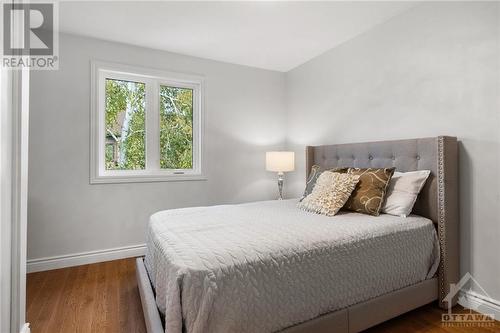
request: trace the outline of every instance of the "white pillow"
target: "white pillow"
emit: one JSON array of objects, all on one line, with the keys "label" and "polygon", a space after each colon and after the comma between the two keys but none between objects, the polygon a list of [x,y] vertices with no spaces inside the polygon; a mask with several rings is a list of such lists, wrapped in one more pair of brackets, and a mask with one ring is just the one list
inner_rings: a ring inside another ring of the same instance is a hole
[{"label": "white pillow", "polygon": [[381,212],[388,214],[404,217],[408,216],[411,212],[416,201],[419,193],[423,187],[430,173],[429,169],[428,170],[415,171],[403,173],[399,172],[394,172],[388,187],[385,201],[382,207]]}]

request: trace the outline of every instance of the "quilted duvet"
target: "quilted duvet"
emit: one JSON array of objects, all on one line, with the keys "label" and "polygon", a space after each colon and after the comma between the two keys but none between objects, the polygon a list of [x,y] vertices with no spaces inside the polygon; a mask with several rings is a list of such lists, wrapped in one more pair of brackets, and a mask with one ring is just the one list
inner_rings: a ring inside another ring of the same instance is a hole
[{"label": "quilted duvet", "polygon": [[274,332],[328,313],[428,279],[435,274],[439,260],[439,251],[435,228],[430,220],[416,216],[404,218],[382,214],[377,217],[353,213],[342,213],[332,218],[296,209],[297,200],[259,202],[246,204],[178,209],[158,212],[150,217],[145,263],[156,297],[157,306],[165,318],[166,333],[231,332]]}]

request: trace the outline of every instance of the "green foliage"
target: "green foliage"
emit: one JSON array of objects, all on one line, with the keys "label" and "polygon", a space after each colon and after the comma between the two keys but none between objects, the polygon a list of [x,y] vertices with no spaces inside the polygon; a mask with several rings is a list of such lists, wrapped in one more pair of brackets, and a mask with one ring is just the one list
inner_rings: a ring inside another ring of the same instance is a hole
[{"label": "green foliage", "polygon": [[108,164],[108,160],[111,164],[111,162],[114,158],[114,145],[112,144],[106,144],[105,149],[105,159]]},{"label": "green foliage", "polygon": [[[122,170],[145,169],[145,84],[111,79],[106,79],[106,148],[105,152],[106,170]],[[193,167],[192,159],[193,125],[193,90],[184,88],[160,86],[160,168],[165,169],[189,169]]]},{"label": "green foliage", "polygon": [[[111,142],[111,148],[106,148],[106,169],[117,170],[145,169],[145,85],[141,83],[107,79],[106,84],[106,134],[107,142]],[[113,145],[118,146],[115,150]],[[128,128],[125,127],[128,121]]]},{"label": "green foliage", "polygon": [[162,86],[160,88],[160,166],[164,169],[188,169],[192,168],[193,115],[193,89]]}]

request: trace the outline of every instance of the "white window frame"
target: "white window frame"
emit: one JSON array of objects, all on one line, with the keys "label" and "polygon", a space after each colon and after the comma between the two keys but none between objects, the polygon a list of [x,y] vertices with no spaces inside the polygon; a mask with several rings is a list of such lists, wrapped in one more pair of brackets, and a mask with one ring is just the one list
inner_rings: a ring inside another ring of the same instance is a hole
[{"label": "white window frame", "polygon": [[[138,182],[174,181],[197,180],[207,180],[204,174],[202,145],[204,128],[203,123],[203,76],[184,74],[144,68],[100,61],[91,61],[91,125],[90,184]],[[105,121],[105,82],[107,78],[145,83],[145,111],[146,116],[145,125],[146,166],[144,170],[106,170],[105,165],[105,140],[106,136]],[[193,169],[160,169],[160,144],[159,140],[160,118],[160,85],[188,88],[193,90]]]}]

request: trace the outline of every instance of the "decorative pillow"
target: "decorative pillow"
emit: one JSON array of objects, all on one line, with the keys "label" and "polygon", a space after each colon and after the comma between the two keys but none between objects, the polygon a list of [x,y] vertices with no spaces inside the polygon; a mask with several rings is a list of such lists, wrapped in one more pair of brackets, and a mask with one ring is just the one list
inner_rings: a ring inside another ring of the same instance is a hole
[{"label": "decorative pillow", "polygon": [[345,174],[329,171],[324,171],[319,176],[311,193],[300,202],[298,203],[298,207],[304,210],[326,215],[331,216],[335,215],[345,204],[358,182],[359,178],[357,175]]},{"label": "decorative pillow", "polygon": [[419,171],[407,172],[403,173],[399,172],[394,172],[387,189],[385,201],[382,207],[381,212],[393,215],[404,217],[408,216],[411,212],[419,194],[430,174],[430,170],[423,170]]},{"label": "decorative pillow", "polygon": [[360,176],[358,184],[345,205],[344,208],[353,211],[378,216],[383,203],[387,187],[394,172],[395,168],[349,168],[348,174],[352,175],[356,175]]},{"label": "decorative pillow", "polygon": [[[316,183],[318,178],[325,170],[322,170],[320,166],[316,165],[313,165],[310,172],[306,182],[306,186],[302,197],[300,200],[301,201],[310,194],[311,194]],[[348,168],[334,168],[327,171],[336,172],[347,172]]]},{"label": "decorative pillow", "polygon": [[318,178],[322,172],[320,166],[316,165],[313,165],[310,172],[306,182],[306,186],[302,197],[300,200],[301,201],[311,193]]}]

